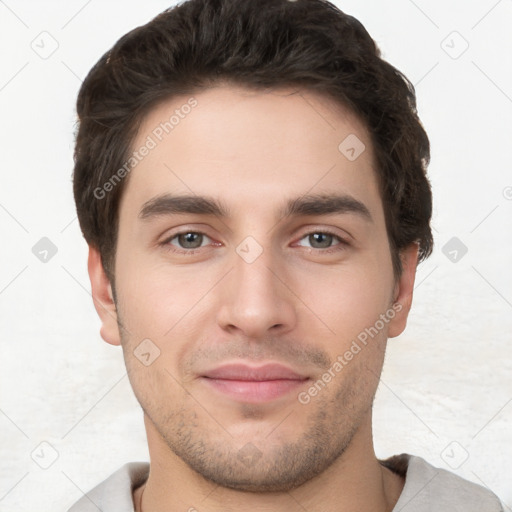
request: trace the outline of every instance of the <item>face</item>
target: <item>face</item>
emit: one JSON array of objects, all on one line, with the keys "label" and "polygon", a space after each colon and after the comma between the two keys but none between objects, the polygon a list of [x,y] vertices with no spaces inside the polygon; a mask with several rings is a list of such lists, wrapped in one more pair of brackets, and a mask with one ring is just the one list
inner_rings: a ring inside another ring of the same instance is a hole
[{"label": "face", "polygon": [[[256,491],[285,491],[302,484],[328,468],[357,440],[371,431],[371,407],[382,366],[386,339],[402,332],[410,303],[416,250],[405,251],[404,274],[395,280],[369,134],[360,121],[344,109],[313,93],[278,90],[260,92],[224,85],[187,97],[176,97],[151,111],[140,128],[133,148],[150,147],[131,172],[121,200],[115,271],[117,304],[98,309],[103,320],[102,336],[111,343],[121,343],[132,387],[145,413],[149,443],[178,458],[207,479],[229,488]],[[98,296],[105,280],[93,250],[90,261],[91,280]]]}]

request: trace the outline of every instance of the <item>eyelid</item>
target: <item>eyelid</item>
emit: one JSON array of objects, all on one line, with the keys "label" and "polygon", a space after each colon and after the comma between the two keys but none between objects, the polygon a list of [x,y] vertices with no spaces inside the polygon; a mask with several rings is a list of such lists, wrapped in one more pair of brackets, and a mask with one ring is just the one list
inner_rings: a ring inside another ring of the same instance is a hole
[{"label": "eyelid", "polygon": [[317,225],[319,226],[307,226],[302,233],[296,240],[300,240],[307,236],[315,233],[319,233],[328,234],[336,237],[342,241],[348,244],[354,238],[347,231],[339,229],[323,226]]},{"label": "eyelid", "polygon": [[[316,230],[309,232],[307,232],[295,242],[294,242],[293,246],[302,248],[308,250],[309,253],[313,251],[320,254],[329,254],[346,249],[350,245],[348,241],[344,238],[335,233],[328,230]],[[316,233],[320,233],[325,235],[329,235],[338,240],[335,244],[325,248],[318,248],[300,244],[300,242],[311,235]]]},{"label": "eyelid", "polygon": [[[216,241],[210,236],[203,231],[196,229],[189,229],[185,228],[167,235],[161,242],[158,242],[158,245],[171,252],[182,253],[187,253],[191,254],[203,249],[206,249],[210,246],[218,246],[222,244]],[[189,234],[187,233],[192,233],[196,234],[201,235],[206,238],[211,242],[196,248],[183,248],[173,244],[170,242],[181,235]]]},{"label": "eyelid", "polygon": [[[183,231],[180,233],[176,233],[168,239],[168,244],[172,245],[182,252],[186,250],[191,251],[196,251],[210,245],[213,241],[206,233],[202,233],[199,231]],[[174,239],[182,235],[187,235],[185,234],[192,233],[196,235],[201,235],[203,238],[202,242],[205,242],[207,238],[210,242],[205,245],[201,245],[198,247],[192,247],[187,249],[178,245],[175,245],[171,243]]]},{"label": "eyelid", "polygon": [[190,234],[190,233],[194,234],[201,235],[205,238],[210,239],[208,240],[213,241],[211,237],[209,237],[206,233],[198,231],[188,230],[184,230],[186,231],[177,232],[170,236],[166,238],[167,243],[169,243],[176,238],[182,235]]},{"label": "eyelid", "polygon": [[162,240],[158,243],[164,243],[180,235],[188,233],[192,233],[201,234],[213,240],[213,236],[206,234],[209,230],[207,226],[195,225],[194,226],[188,225],[182,225],[176,227],[165,230],[163,234],[158,237],[159,240]]}]

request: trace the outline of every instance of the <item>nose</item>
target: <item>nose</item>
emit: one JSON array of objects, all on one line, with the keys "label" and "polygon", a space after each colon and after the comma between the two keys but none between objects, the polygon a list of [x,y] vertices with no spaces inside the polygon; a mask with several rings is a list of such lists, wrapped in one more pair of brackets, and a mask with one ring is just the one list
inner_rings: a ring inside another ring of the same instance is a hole
[{"label": "nose", "polygon": [[269,250],[264,250],[256,260],[252,261],[235,254],[233,259],[234,267],[226,277],[217,318],[219,326],[230,333],[242,334],[251,339],[260,339],[264,336],[282,334],[294,328],[297,322],[294,295],[287,285],[285,272],[283,266],[279,264]]}]

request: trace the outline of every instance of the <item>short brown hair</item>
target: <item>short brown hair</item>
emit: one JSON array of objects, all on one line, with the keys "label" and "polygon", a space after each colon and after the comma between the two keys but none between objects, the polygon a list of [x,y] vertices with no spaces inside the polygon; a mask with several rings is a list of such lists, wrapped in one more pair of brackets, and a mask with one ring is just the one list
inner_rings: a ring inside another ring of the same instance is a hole
[{"label": "short brown hair", "polygon": [[432,198],[426,170],[430,157],[429,140],[417,116],[414,87],[404,75],[380,57],[380,51],[361,23],[325,0],[188,0],[163,12],[148,23],[127,33],[93,67],[82,84],[77,101],[78,125],[74,158],[73,187],[79,222],[86,241],[99,250],[107,276],[113,282],[118,223],[118,207],[127,178],[123,179],[106,196],[98,198],[97,192],[127,160],[138,128],[145,115],[160,102],[179,94],[191,94],[224,81],[258,90],[291,86],[322,94],[348,107],[364,122],[371,135],[395,274],[401,274],[399,251],[414,242],[418,243],[420,261],[432,253],[433,241],[430,225]]}]

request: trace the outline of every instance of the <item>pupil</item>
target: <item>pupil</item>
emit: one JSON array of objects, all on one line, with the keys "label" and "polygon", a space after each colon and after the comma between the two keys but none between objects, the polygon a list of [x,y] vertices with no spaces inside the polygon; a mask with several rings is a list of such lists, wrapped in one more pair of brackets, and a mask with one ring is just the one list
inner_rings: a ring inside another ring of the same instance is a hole
[{"label": "pupil", "polygon": [[197,233],[187,233],[179,236],[180,240],[179,240],[181,245],[187,248],[196,248],[201,246],[202,238],[201,240],[201,235]]},{"label": "pupil", "polygon": [[314,248],[316,244],[320,244],[322,249],[323,248],[329,247],[332,241],[332,235],[325,233],[315,233],[311,235],[310,236],[310,243]]}]

